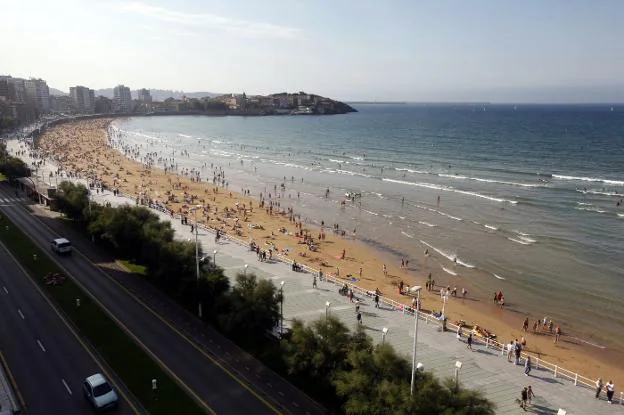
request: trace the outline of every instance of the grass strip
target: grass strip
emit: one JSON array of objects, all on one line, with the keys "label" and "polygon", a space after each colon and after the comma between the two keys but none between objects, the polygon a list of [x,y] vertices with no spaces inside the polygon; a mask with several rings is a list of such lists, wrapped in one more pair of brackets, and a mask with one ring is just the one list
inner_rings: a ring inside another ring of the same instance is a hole
[{"label": "grass strip", "polygon": [[137,264],[136,265],[133,261],[119,259],[115,261],[117,262],[122,266],[129,272],[139,275],[147,276],[147,267],[143,265]]},{"label": "grass strip", "polygon": [[[200,414],[204,413],[198,404],[136,343],[79,287],[69,278],[61,285],[53,286],[45,284],[43,277],[49,273],[61,272],[58,266],[15,225],[3,215],[0,221],[0,239],[29,273],[36,282],[78,330],[80,335],[86,339],[99,353],[148,412],[155,415],[186,414]],[[158,378],[158,394],[156,398],[151,388],[151,381]],[[80,307],[76,307],[76,298],[80,298]]]}]

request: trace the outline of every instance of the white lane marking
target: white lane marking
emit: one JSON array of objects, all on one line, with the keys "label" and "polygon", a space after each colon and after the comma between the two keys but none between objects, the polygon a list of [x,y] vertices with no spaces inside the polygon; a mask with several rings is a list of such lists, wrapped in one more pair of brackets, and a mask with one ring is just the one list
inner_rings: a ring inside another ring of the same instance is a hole
[{"label": "white lane marking", "polygon": [[46,352],[46,350],[42,343],[38,338],[37,341],[37,342],[39,346],[43,352]]},{"label": "white lane marking", "polygon": [[9,293],[7,288],[5,287],[7,286],[3,286],[3,289],[7,295]]},{"label": "white lane marking", "polygon": [[23,320],[25,319],[25,318],[21,310],[22,309],[18,309],[18,313]]},{"label": "white lane marking", "polygon": [[62,378],[62,382],[65,387],[67,391],[70,395],[74,395],[73,394],[70,388],[64,378],[63,380]]}]

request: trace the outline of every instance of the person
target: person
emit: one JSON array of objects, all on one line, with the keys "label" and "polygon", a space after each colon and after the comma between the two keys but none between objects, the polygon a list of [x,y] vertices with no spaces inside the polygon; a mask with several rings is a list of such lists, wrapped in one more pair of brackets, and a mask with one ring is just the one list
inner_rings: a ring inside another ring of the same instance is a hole
[{"label": "person", "polygon": [[457,331],[456,333],[457,339],[461,341],[462,335],[462,326],[460,325],[458,325]]},{"label": "person", "polygon": [[356,306],[355,304],[355,309],[356,313],[359,313],[360,308],[360,304],[359,300],[356,300],[355,302]]},{"label": "person", "polygon": [[612,400],[614,393],[614,385],[611,379],[606,385],[606,388],[607,400],[609,404],[612,404]]},{"label": "person", "polygon": [[524,387],[521,393],[521,405],[520,403],[521,408],[525,410],[526,412],[526,405],[528,398],[528,388],[526,387]]},{"label": "person", "polygon": [[317,278],[315,274],[313,277],[313,288],[317,288]]},{"label": "person", "polygon": [[377,293],[375,293],[374,300],[375,304],[375,308],[379,308],[379,294]]},{"label": "person", "polygon": [[472,333],[470,332],[467,339],[467,348],[472,351]]},{"label": "person", "polygon": [[515,339],[514,346],[515,344],[515,365],[519,365],[520,363],[520,359],[522,347],[520,343],[519,344],[518,339]]},{"label": "person", "polygon": [[528,401],[529,405],[532,405],[532,398],[535,396],[531,386],[529,384],[527,392]]},{"label": "person", "polygon": [[531,357],[527,355],[526,359],[525,360],[525,371],[524,369],[525,376],[529,376],[529,374],[531,370]]},{"label": "person", "polygon": [[464,288],[462,288],[462,296],[465,300],[467,294],[467,290]]},{"label": "person", "polygon": [[526,333],[528,330],[529,325],[529,321],[528,317],[526,317],[523,323],[522,330]]},{"label": "person", "polygon": [[360,325],[362,324],[362,319],[361,314],[362,313],[358,312],[356,317],[357,319],[357,324]]},{"label": "person", "polygon": [[603,386],[603,382],[601,378],[598,378],[595,383],[596,387],[596,391],[595,398],[598,399],[601,393]]},{"label": "person", "polygon": [[510,362],[511,362],[512,353],[514,349],[514,343],[512,339],[507,345],[507,361]]},{"label": "person", "polygon": [[558,344],[561,333],[561,330],[559,326],[557,326],[555,330],[555,335],[554,344]]}]

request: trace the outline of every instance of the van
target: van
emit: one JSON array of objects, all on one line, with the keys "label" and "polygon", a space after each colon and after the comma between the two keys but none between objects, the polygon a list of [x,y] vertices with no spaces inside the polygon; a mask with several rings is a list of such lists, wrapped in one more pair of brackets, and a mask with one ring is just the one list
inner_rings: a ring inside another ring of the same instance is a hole
[{"label": "van", "polygon": [[51,245],[51,249],[55,252],[59,254],[66,254],[70,255],[72,251],[72,245],[70,241],[68,239],[64,238],[57,238],[52,241]]}]

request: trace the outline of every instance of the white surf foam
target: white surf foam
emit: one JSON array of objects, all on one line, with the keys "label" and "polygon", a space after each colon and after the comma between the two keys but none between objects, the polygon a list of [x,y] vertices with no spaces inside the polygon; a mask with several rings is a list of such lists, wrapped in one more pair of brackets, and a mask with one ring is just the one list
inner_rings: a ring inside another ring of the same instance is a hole
[{"label": "white surf foam", "polygon": [[426,242],[427,241],[420,240],[421,243],[432,249],[439,254],[443,256],[451,261],[455,262],[457,264],[471,269],[475,267],[474,265],[467,263],[463,261],[455,255],[444,251]]},{"label": "white surf foam", "polygon": [[418,221],[419,224],[430,227],[435,227],[438,225],[433,224],[423,221]]},{"label": "white surf foam", "polygon": [[491,230],[496,231],[500,230],[499,229],[499,228],[493,225],[485,224],[484,227]]},{"label": "white surf foam", "polygon": [[439,173],[438,176],[446,178],[449,178],[461,180],[468,180],[487,183],[508,185],[513,186],[527,187],[531,188],[538,187],[545,187],[545,184],[530,183],[526,183],[507,181],[498,180],[492,179],[488,179],[477,177],[473,177],[458,175]]},{"label": "white surf foam", "polygon": [[459,275],[457,273],[443,266],[442,265],[442,269],[446,272],[451,275],[455,276]]},{"label": "white surf foam", "polygon": [[401,234],[411,239],[415,238],[414,237],[414,236],[403,231],[401,231]]},{"label": "white surf foam", "polygon": [[184,134],[178,133],[178,136],[186,138],[192,138],[192,136]]},{"label": "white surf foam", "polygon": [[585,211],[599,213],[606,213],[606,211],[598,208],[596,207],[577,207],[574,209]]},{"label": "white surf foam", "polygon": [[505,278],[500,276],[495,273],[493,273],[493,276],[498,279],[501,280],[505,280]]},{"label": "white surf foam", "polygon": [[608,184],[620,186],[624,186],[624,181],[607,179],[601,178],[577,176],[559,175],[553,174],[552,177],[560,180],[579,181],[595,182]]},{"label": "white surf foam", "polygon": [[461,190],[446,186],[431,184],[432,183],[414,182],[386,178],[382,178],[383,181],[395,183],[426,188],[456,193],[481,198],[492,201],[502,203],[506,202],[514,205],[518,203],[517,201],[494,197],[481,194],[476,192]]},{"label": "white surf foam", "polygon": [[524,245],[529,245],[532,243],[511,237],[507,237],[507,239],[516,243],[518,243]]}]

